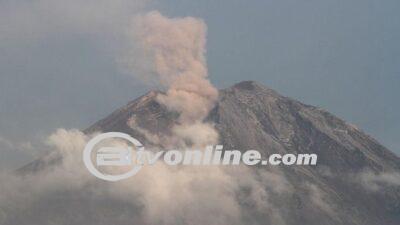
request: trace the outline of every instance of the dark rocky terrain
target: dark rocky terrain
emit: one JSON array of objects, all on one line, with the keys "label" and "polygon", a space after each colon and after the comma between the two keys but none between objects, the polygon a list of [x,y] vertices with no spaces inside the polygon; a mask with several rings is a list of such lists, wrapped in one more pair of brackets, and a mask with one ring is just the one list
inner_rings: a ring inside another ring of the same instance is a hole
[{"label": "dark rocky terrain", "polygon": [[[400,225],[400,188],[399,184],[400,158],[359,129],[324,110],[280,95],[276,92],[255,82],[245,81],[220,91],[219,101],[206,119],[214,124],[220,135],[220,142],[227,149],[258,149],[265,155],[276,153],[318,153],[318,164],[314,166],[281,166],[280,171],[285,177],[294,191],[287,194],[272,195],[269,202],[279,209],[285,224],[290,225],[357,225]],[[13,218],[14,222],[9,219],[4,224],[25,224],[29,220],[34,224],[48,224],[34,214],[53,214],[62,218],[56,224],[83,224],[87,225],[110,224],[118,225],[127,224],[141,224],[140,219],[135,220],[134,212],[129,219],[121,216],[136,210],[137,206],[113,200],[101,199],[88,199],[80,192],[80,201],[74,201],[70,193],[64,196],[62,204],[55,199],[43,197],[48,204],[42,204],[42,208],[16,214]],[[177,113],[170,112],[155,100],[156,92],[150,92],[124,106],[83,131],[88,134],[97,131],[116,131],[128,133],[140,140],[145,144],[152,144],[140,130],[145,129],[154,134],[168,134],[178,118]],[[54,155],[34,162],[20,169],[20,173],[39,173],[51,166],[55,166],[63,159]],[[274,224],[271,213],[254,212],[252,205],[243,205],[243,211],[247,218],[245,224]],[[123,213],[115,220],[90,218],[91,212],[107,212],[113,214]],[[78,214],[79,209],[83,209],[87,217],[74,216],[74,212]],[[97,208],[94,202],[108,202],[108,204]],[[136,118],[135,126],[130,126],[128,122],[132,117]],[[270,170],[267,166],[259,169]],[[45,207],[53,204],[51,208]]]}]

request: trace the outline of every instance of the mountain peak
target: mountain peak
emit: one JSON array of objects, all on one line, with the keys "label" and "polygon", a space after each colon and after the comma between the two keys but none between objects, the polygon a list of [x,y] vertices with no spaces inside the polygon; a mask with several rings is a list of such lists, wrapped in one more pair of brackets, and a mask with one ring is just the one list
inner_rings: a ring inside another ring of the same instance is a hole
[{"label": "mountain peak", "polygon": [[[283,96],[271,89],[254,81],[243,81],[219,92],[220,95],[215,107],[210,113],[207,121],[214,125],[219,135],[219,143],[226,149],[236,149],[240,150],[255,149],[260,151],[262,155],[314,153],[318,155],[318,165],[307,167],[301,166],[272,168],[268,167],[251,168],[254,175],[263,172],[275,176],[283,177],[288,187],[295,187],[290,195],[281,195],[275,193],[267,200],[284,212],[287,218],[286,225],[308,224],[313,225],[360,225],[374,225],[378,224],[397,225],[400,220],[400,189],[392,186],[386,182],[394,174],[398,174],[400,170],[400,158],[361,131],[354,128],[344,121],[327,112]],[[151,91],[122,107],[84,131],[85,133],[102,132],[124,132],[136,138],[147,147],[155,137],[169,137],[179,115],[158,102],[156,98],[161,92]],[[33,164],[22,169],[39,172],[61,164],[62,158],[54,156],[37,161]],[[262,223],[271,223],[269,214],[260,214],[251,208],[247,208],[248,212],[260,216]],[[75,204],[63,204],[63,212],[76,208]],[[368,187],[375,184],[379,191],[372,192]],[[91,204],[92,198],[80,200],[84,204]],[[121,202],[115,202],[110,209],[112,213],[118,213],[114,205]],[[72,192],[72,197],[77,194]],[[270,187],[266,185],[265,190]],[[58,195],[54,198],[59,199]]]},{"label": "mountain peak", "polygon": [[224,90],[222,90],[222,92],[226,91],[230,92],[231,91],[235,91],[244,92],[257,95],[257,94],[261,94],[263,93],[267,95],[278,97],[280,97],[280,94],[274,90],[266,86],[265,85],[255,81],[243,81],[238,83]]},{"label": "mountain peak", "polygon": [[243,81],[241,82],[240,82],[234,85],[233,88],[243,89],[248,90],[253,90],[261,86],[264,86],[260,84],[255,81]]}]

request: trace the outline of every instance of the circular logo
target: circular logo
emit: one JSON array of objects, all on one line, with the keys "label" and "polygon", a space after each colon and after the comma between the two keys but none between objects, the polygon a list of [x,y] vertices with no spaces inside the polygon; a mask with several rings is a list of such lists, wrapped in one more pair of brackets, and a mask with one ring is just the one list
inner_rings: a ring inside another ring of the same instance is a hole
[{"label": "circular logo", "polygon": [[132,148],[105,147],[101,148],[102,154],[97,153],[96,161],[98,165],[114,165],[118,166],[123,165],[131,165],[132,167],[129,171],[119,175],[105,174],[99,171],[94,165],[91,158],[92,152],[95,146],[102,141],[106,139],[113,139],[118,138],[123,139],[127,141],[134,146],[136,151],[143,151],[144,149],[143,145],[139,141],[127,134],[118,132],[109,132],[98,135],[90,140],[85,147],[83,154],[83,160],[86,167],[93,175],[101,179],[108,181],[117,181],[128,178],[136,174],[142,168],[142,164],[131,164],[131,152]]}]

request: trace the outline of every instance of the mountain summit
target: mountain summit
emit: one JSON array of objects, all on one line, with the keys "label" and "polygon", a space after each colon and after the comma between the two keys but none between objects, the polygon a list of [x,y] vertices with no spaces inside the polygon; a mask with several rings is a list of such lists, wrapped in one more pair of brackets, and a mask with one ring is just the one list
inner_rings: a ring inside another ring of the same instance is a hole
[{"label": "mountain summit", "polygon": [[[240,204],[244,219],[240,224],[333,225],[400,225],[400,158],[356,127],[336,117],[325,110],[282,96],[275,91],[253,81],[244,81],[226,89],[220,90],[218,101],[205,120],[214,125],[219,134],[219,143],[224,145],[224,149],[238,149],[242,150],[257,149],[264,155],[276,153],[314,153],[318,155],[318,162],[316,166],[280,166],[272,168],[268,166],[249,168],[256,174],[266,170],[273,178],[277,174],[285,179],[284,185],[291,190],[282,192],[274,188],[279,184],[271,183],[262,188],[269,192],[268,204],[275,209],[267,208],[263,211],[257,210],[255,205],[244,200]],[[169,111],[166,107],[158,103],[157,98],[158,92],[153,91],[131,102],[86,129],[85,133],[118,131],[130,134],[145,144],[155,144],[150,137],[169,134],[173,126],[178,123],[178,113]],[[90,207],[90,211],[105,211],[121,219],[106,220],[95,225],[110,223],[118,225],[127,224],[139,224],[141,219],[124,220],[122,214],[137,209],[121,200],[97,209],[92,203],[105,200],[94,200],[90,198],[80,199],[81,206]],[[57,196],[67,201],[57,209],[51,209],[59,218],[60,224],[68,224],[60,211],[72,209],[76,212],[76,203],[68,198],[74,193]],[[39,173],[46,168],[46,163],[55,160],[41,159],[21,169],[25,171],[35,169]],[[68,218],[75,224],[82,223],[90,225],[97,219],[89,218]],[[243,189],[238,192],[237,199],[243,199],[250,190]],[[21,211],[20,217],[31,217],[26,220],[20,219],[22,225],[29,219],[35,222],[35,216],[26,216]],[[275,215],[279,210],[280,219],[276,220]],[[46,197],[44,201],[49,201],[54,199]],[[183,221],[179,224],[191,224]]]}]

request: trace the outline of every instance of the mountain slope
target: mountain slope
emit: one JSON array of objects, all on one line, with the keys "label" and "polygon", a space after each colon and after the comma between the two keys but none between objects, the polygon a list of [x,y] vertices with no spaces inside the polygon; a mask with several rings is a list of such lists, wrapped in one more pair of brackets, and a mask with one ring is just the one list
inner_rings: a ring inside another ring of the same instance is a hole
[{"label": "mountain slope", "polygon": [[[331,224],[394,225],[400,224],[400,189],[399,185],[400,159],[386,148],[354,126],[323,110],[280,95],[267,87],[251,81],[246,81],[220,91],[218,102],[206,120],[214,124],[219,134],[220,142],[227,149],[238,149],[242,150],[257,149],[264,155],[275,153],[318,153],[318,166],[280,166],[274,169],[268,166],[252,168],[253,173],[267,171],[284,177],[291,192],[272,192],[268,201],[281,216],[280,223],[290,225],[300,224],[315,225]],[[173,125],[177,123],[178,114],[159,104],[156,99],[158,92],[151,92],[129,103],[87,129],[85,133],[118,131],[128,133],[145,144],[154,144],[149,135],[165,135],[170,133]],[[241,208],[246,218],[244,224],[278,224],[274,218],[274,211],[257,211],[254,206],[243,201]],[[22,171],[34,170],[39,172],[46,169],[46,162],[58,163],[55,156],[52,159],[39,160],[23,168]],[[115,201],[107,210],[117,214],[113,209],[122,208],[129,211],[129,207],[138,207]],[[93,211],[104,211],[90,204],[91,200],[83,198],[80,202]],[[73,193],[64,194],[63,199],[68,200],[60,209],[67,210],[74,204],[68,201]],[[138,224],[127,222],[129,220],[110,221],[114,224]],[[92,219],[80,220],[75,218],[75,222],[94,224]],[[242,190],[238,196],[246,195],[246,190]],[[61,219],[61,224],[69,224]]]},{"label": "mountain slope", "polygon": [[[301,103],[290,98],[284,97],[260,84],[248,80],[221,91],[218,103],[207,119],[214,124],[220,135],[220,143],[225,145],[225,149],[256,149],[262,151],[264,155],[275,153],[318,153],[318,165],[314,167],[286,167],[282,169],[294,187],[299,187],[293,195],[279,204],[288,207],[287,212],[288,224],[400,224],[400,201],[399,188],[387,187],[383,184],[378,191],[372,191],[363,185],[375,185],[364,180],[371,176],[371,182],[379,180],[380,174],[392,174],[400,171],[400,159],[386,148],[354,126],[321,109]],[[165,108],[157,103],[154,97],[156,93],[152,92],[90,127],[86,132],[93,132],[93,130],[126,132],[142,140],[146,139],[140,131],[126,125],[126,120],[134,115],[140,123],[135,126],[155,133],[168,130],[174,123],[174,116],[167,113]],[[321,191],[326,203],[331,209],[324,211],[314,206],[308,206],[309,196],[307,184]],[[356,183],[362,181],[362,186]]]}]

